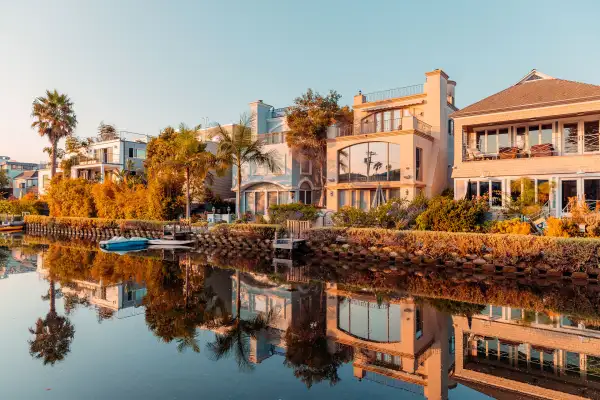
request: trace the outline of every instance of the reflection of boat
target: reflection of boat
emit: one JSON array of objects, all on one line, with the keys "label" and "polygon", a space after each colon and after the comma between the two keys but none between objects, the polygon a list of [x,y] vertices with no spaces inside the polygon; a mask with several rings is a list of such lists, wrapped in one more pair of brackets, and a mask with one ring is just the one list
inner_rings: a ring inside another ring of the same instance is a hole
[{"label": "reflection of boat", "polygon": [[178,246],[189,246],[193,245],[195,241],[193,240],[185,240],[163,239],[152,239],[148,241],[148,245],[155,246],[175,247]]},{"label": "reflection of boat", "polygon": [[152,244],[148,247],[148,250],[186,250],[190,251],[190,247],[186,245],[179,245],[174,243],[162,244],[154,244],[150,243]]},{"label": "reflection of boat", "polygon": [[10,222],[5,222],[1,224],[0,225],[0,232],[15,232],[23,230],[24,226],[24,222],[22,221],[14,221]]},{"label": "reflection of boat", "polygon": [[147,248],[145,247],[143,248],[134,249],[126,250],[110,250],[103,248],[100,249],[101,252],[113,254],[122,255],[126,255],[130,253],[140,252],[145,250]]},{"label": "reflection of boat", "polygon": [[128,238],[122,237],[113,237],[112,239],[104,241],[100,241],[100,247],[109,250],[130,250],[143,249],[147,247],[148,243],[148,239],[139,237]]}]

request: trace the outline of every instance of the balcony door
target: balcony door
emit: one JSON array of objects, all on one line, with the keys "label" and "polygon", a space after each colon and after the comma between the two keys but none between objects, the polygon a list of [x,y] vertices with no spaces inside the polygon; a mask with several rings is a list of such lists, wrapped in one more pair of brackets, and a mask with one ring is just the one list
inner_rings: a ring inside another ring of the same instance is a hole
[{"label": "balcony door", "polygon": [[600,121],[585,121],[579,125],[577,122],[563,124],[563,148],[565,154],[583,154],[596,153],[600,151]]}]

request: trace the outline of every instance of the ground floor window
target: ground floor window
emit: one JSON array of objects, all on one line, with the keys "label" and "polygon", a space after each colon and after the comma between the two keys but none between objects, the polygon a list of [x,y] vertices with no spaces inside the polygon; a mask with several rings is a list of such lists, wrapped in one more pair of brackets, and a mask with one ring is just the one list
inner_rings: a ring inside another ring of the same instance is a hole
[{"label": "ground floor window", "polygon": [[[369,210],[370,208],[376,193],[376,189],[351,189],[345,190],[338,190],[338,208],[341,208],[345,206],[349,206],[361,209],[365,211]],[[382,189],[386,200],[402,197],[401,188],[391,188],[389,189]]]},{"label": "ground floor window", "polygon": [[311,204],[313,203],[312,194],[312,190],[309,184],[305,182],[300,186],[299,195],[299,202],[305,204]]}]

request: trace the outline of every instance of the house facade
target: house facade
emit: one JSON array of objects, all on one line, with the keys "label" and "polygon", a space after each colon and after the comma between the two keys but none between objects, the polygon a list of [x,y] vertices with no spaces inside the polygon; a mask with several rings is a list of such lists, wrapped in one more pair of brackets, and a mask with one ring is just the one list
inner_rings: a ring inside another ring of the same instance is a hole
[{"label": "house facade", "polygon": [[450,80],[444,71],[438,69],[425,74],[426,83],[366,94],[360,93],[354,97],[354,123],[350,126],[331,127],[328,132],[327,167],[327,208],[335,211],[344,206],[351,206],[367,210],[371,207],[378,185],[382,188],[386,199],[397,197],[411,199],[420,194],[430,197],[451,186],[449,163],[453,156],[452,126],[449,119],[450,113],[457,110],[454,104],[456,82]]},{"label": "house facade", "polygon": [[133,170],[143,170],[146,157],[146,147],[151,137],[147,135],[123,131],[116,133],[114,138],[105,138],[97,137],[93,141],[82,154],[77,155],[77,164],[71,168],[71,178],[81,178],[103,182],[108,179],[114,179],[114,174],[126,168],[130,159],[133,163]]},{"label": "house facade", "polygon": [[[270,172],[266,167],[251,165],[244,166],[242,172],[241,198],[236,203],[240,205],[241,211],[264,216],[268,216],[268,209],[271,205],[297,202],[312,204],[318,201],[321,188],[317,187],[313,165],[311,160],[306,159],[296,152],[289,148],[286,142],[286,132],[288,128],[286,123],[285,108],[277,109],[259,100],[249,104],[253,120],[252,131],[258,139],[264,141],[266,151],[274,151],[277,156],[278,171]],[[233,190],[237,192],[237,172],[233,170]]]},{"label": "house facade", "polygon": [[[20,185],[24,182],[20,181],[16,184],[14,179],[20,176],[25,177],[30,171],[37,171],[41,165],[37,163],[20,162],[13,160],[6,156],[0,156],[0,167],[6,174],[9,180],[9,194],[17,198],[19,198],[23,191]],[[27,179],[25,179],[25,189],[27,188]],[[29,184],[33,184],[33,180],[30,180]],[[24,172],[29,172],[27,174],[23,175]]]},{"label": "house facade", "polygon": [[25,171],[18,175],[13,179],[13,196],[16,198],[21,198],[26,195],[30,193],[37,196],[38,194],[38,170],[28,170],[30,171]]},{"label": "house facade", "polygon": [[545,207],[549,215],[560,216],[568,214],[569,198],[575,197],[586,200],[594,209],[600,198],[600,86],[554,78],[536,70],[532,71],[514,85],[452,114],[455,130],[455,153],[453,173],[455,199],[464,198],[468,193],[472,196],[487,196],[492,208],[500,208],[521,197],[527,186],[531,188],[535,202]]}]

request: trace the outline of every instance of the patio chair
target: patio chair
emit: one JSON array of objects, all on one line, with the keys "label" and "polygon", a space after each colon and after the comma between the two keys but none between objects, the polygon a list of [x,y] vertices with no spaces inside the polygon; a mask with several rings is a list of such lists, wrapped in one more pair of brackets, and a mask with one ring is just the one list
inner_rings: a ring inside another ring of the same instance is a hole
[{"label": "patio chair", "polygon": [[533,157],[545,157],[552,156],[554,151],[553,146],[550,142],[545,144],[533,145],[530,149],[530,156]]},{"label": "patio chair", "polygon": [[483,153],[478,149],[474,148],[468,148],[466,149],[468,158],[471,161],[479,160],[483,160],[485,158]]}]

